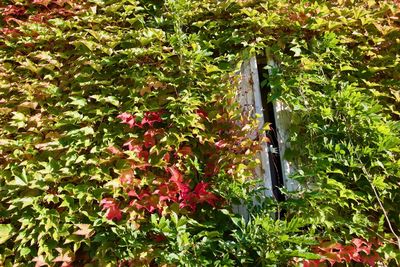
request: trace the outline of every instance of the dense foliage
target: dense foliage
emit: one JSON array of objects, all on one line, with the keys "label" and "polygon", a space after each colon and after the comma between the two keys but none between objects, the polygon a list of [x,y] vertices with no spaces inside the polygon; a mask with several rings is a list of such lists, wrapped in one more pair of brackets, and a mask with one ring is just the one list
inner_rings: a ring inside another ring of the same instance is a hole
[{"label": "dense foliage", "polygon": [[[400,143],[400,87],[399,77],[400,25],[397,1],[291,1],[287,0],[249,1],[170,0],[164,1],[104,0],[5,0],[0,9],[0,266],[255,266],[299,264],[313,266],[343,262],[399,264]],[[293,176],[302,186],[298,192],[287,192],[287,202],[278,203],[257,193],[253,169],[258,163],[255,156],[263,141],[250,138],[257,128],[256,121],[243,113],[235,100],[240,62],[253,55],[273,57],[278,64],[264,82],[273,88],[269,101],[283,100],[291,110],[290,146],[285,157],[297,166]],[[250,217],[247,221],[232,212],[231,206],[240,202],[249,204]],[[284,217],[277,219],[274,215],[285,209]],[[257,206],[252,205],[254,197],[259,200]]]}]

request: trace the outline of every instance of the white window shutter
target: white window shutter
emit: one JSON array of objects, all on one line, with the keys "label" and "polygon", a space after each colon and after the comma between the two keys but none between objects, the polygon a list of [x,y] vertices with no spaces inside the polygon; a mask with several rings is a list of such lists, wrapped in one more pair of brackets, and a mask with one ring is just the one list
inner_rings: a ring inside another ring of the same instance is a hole
[{"label": "white window shutter", "polygon": [[[277,99],[273,104],[273,108],[275,120],[275,127],[279,149],[280,159],[281,163],[284,186],[288,191],[295,191],[299,189],[299,185],[297,181],[289,178],[290,173],[292,173],[294,169],[290,162],[284,159],[285,149],[290,146],[288,138],[289,137],[290,117],[290,110],[285,103]],[[268,58],[268,65],[270,66],[269,71],[270,76],[273,70],[271,69],[277,67],[274,61],[270,58]]]},{"label": "white window shutter", "polygon": [[[244,113],[250,114],[253,117],[258,117],[259,125],[259,129],[261,129],[265,123],[264,119],[260,88],[260,83],[258,75],[258,71],[256,58],[252,57],[251,59],[243,62],[241,68],[240,76],[241,76],[237,98],[238,101],[241,105]],[[273,196],[272,191],[272,187],[269,156],[267,144],[263,144],[262,151],[257,156],[261,163],[261,164],[255,171],[256,177],[263,177],[263,186],[266,188],[265,195],[271,197]],[[261,131],[261,136],[258,136],[257,133],[251,133],[250,137],[252,139],[265,137],[265,133]]]}]

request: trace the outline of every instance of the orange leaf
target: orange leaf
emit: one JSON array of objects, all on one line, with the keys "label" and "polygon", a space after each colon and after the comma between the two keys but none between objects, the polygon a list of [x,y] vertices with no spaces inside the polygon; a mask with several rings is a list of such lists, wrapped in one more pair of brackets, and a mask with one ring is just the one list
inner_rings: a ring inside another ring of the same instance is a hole
[{"label": "orange leaf", "polygon": [[67,266],[65,264],[69,265],[71,263],[74,261],[75,257],[74,253],[71,250],[67,249],[57,248],[55,249],[59,252],[59,256],[54,259],[53,262],[63,262],[63,266]]},{"label": "orange leaf", "polygon": [[73,234],[85,236],[85,238],[89,238],[94,234],[94,230],[92,229],[90,224],[77,224],[76,226],[80,227],[78,228],[80,229],[73,233]]},{"label": "orange leaf", "polygon": [[43,255],[39,255],[36,257],[34,257],[32,261],[35,262],[36,262],[35,267],[49,266],[50,265],[46,263],[44,258]]},{"label": "orange leaf", "polygon": [[33,0],[34,5],[35,4],[42,5],[46,7],[53,1],[51,0]]}]

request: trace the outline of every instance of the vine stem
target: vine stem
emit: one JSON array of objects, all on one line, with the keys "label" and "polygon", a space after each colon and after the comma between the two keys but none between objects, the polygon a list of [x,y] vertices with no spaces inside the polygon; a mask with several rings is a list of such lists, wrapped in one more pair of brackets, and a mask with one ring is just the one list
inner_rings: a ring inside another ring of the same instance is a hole
[{"label": "vine stem", "polygon": [[365,167],[366,166],[362,166],[362,169],[364,173],[367,177],[367,179],[369,182],[373,190],[377,200],[382,210],[389,227],[390,230],[396,238],[397,240],[397,245],[400,251],[400,237],[396,234],[388,216],[387,212],[382,203],[379,197],[379,195],[375,187],[372,182],[371,177],[372,177],[368,172]]}]

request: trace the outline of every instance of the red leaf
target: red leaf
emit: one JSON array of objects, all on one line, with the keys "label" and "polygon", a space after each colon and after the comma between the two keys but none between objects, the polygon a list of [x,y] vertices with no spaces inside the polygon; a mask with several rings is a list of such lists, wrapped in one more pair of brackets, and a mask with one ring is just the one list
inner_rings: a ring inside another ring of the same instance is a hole
[{"label": "red leaf", "polygon": [[122,214],[118,206],[113,206],[109,208],[108,209],[106,213],[106,218],[110,220],[114,220],[114,219],[118,221],[122,219]]},{"label": "red leaf", "polygon": [[157,234],[153,236],[152,239],[154,241],[158,243],[159,243],[166,240],[166,237],[162,234]]},{"label": "red leaf", "polygon": [[345,260],[347,262],[351,262],[351,260],[353,260],[359,262],[360,258],[360,256],[355,247],[351,245],[347,245],[349,246],[344,246],[340,252],[341,259]]},{"label": "red leaf", "polygon": [[36,45],[33,43],[25,43],[24,46],[27,47],[33,47]]},{"label": "red leaf", "polygon": [[139,153],[142,152],[143,148],[143,146],[139,144],[135,143],[135,140],[131,139],[130,140],[124,143],[122,147],[128,148],[129,151],[133,151],[137,153],[138,157],[139,155]]},{"label": "red leaf", "polygon": [[217,196],[210,192],[207,192],[206,189],[208,188],[209,184],[202,181],[195,186],[194,193],[197,199],[197,202],[200,203],[206,202],[212,206],[215,207],[215,202],[219,200]]},{"label": "red leaf", "polygon": [[20,35],[20,31],[15,29],[11,29],[6,27],[1,29],[0,28],[0,32],[4,35],[8,35],[14,37],[18,35],[19,33]]},{"label": "red leaf", "polygon": [[100,205],[103,206],[103,210],[106,209],[106,218],[110,220],[114,220],[114,219],[118,221],[122,219],[122,214],[117,204],[114,199],[110,198],[106,198],[101,201]]},{"label": "red leaf", "polygon": [[10,16],[8,15],[20,16],[24,15],[26,12],[26,11],[25,7],[21,6],[11,5],[9,5],[5,7],[2,13],[3,16]]},{"label": "red leaf", "polygon": [[133,151],[137,153],[138,153],[143,150],[143,147],[140,145],[133,143],[136,141],[132,139],[131,139],[127,141],[121,146],[127,148],[128,148],[129,151]]},{"label": "red leaf", "polygon": [[379,255],[374,251],[371,255],[372,243],[360,238],[354,238],[351,245],[343,245],[339,243],[329,242],[323,242],[312,250],[324,257],[322,259],[329,261],[331,265],[336,263],[345,262],[349,263],[354,262],[366,263],[372,266],[380,259]]},{"label": "red leaf", "polygon": [[151,195],[151,193],[146,189],[144,190],[142,190],[138,196],[138,199],[141,200],[147,197],[150,197]]},{"label": "red leaf", "polygon": [[41,12],[43,13],[39,13],[34,15],[29,16],[29,20],[36,22],[40,22],[42,23],[47,21],[53,17],[49,12]]},{"label": "red leaf", "polygon": [[180,199],[183,200],[186,198],[190,191],[190,188],[188,184],[184,183],[182,183],[176,182],[176,184],[179,190]]},{"label": "red leaf", "polygon": [[341,262],[341,259],[337,253],[334,253],[331,252],[327,253],[323,254],[323,255],[328,262],[329,260],[329,263],[333,266],[335,263],[340,262]]},{"label": "red leaf", "polygon": [[142,158],[146,163],[149,159],[149,152],[147,151],[141,151],[138,156],[140,157],[138,158]]},{"label": "red leaf", "polygon": [[149,157],[149,152],[144,150],[142,145],[134,143],[134,140],[132,139],[123,144],[123,147],[127,147],[129,151],[137,152],[136,153],[136,155],[140,158],[147,162]]},{"label": "red leaf", "polygon": [[322,263],[326,260],[319,259],[317,260],[304,260],[303,263],[303,267],[319,267],[320,263]]},{"label": "red leaf", "polygon": [[115,200],[111,198],[105,198],[101,201],[100,205],[104,207],[102,208],[108,208],[115,205]]},{"label": "red leaf", "polygon": [[170,184],[166,184],[164,183],[159,186],[157,190],[154,191],[154,194],[156,194],[160,196],[160,201],[171,201],[176,202],[178,201],[177,196],[178,192],[179,194],[178,188]]},{"label": "red leaf", "polygon": [[3,19],[7,24],[10,24],[10,22],[14,22],[19,25],[22,24],[23,21],[10,16],[8,16]]},{"label": "red leaf", "polygon": [[194,193],[199,196],[209,193],[206,190],[209,185],[208,183],[202,181],[200,182],[196,185],[196,186],[194,190]]},{"label": "red leaf", "polygon": [[214,207],[219,198],[212,193],[206,191],[208,184],[204,182],[199,182],[196,186],[193,192],[188,193],[184,194],[181,194],[181,201],[180,206],[181,208],[185,207],[189,207],[192,211],[195,211],[197,203],[198,204],[207,203]]},{"label": "red leaf", "polygon": [[148,163],[139,163],[134,161],[130,161],[129,163],[131,168],[134,169],[145,170],[148,168],[146,167],[152,166]]},{"label": "red leaf", "polygon": [[180,192],[180,198],[183,200],[190,191],[190,188],[188,184],[184,182],[182,174],[174,167],[169,167],[168,169],[171,174],[171,176],[170,181],[176,184]]},{"label": "red leaf", "polygon": [[204,118],[208,118],[208,116],[207,112],[202,109],[198,109],[195,111],[197,115],[198,114],[200,117]]},{"label": "red leaf", "polygon": [[358,238],[354,238],[352,241],[353,244],[357,247],[358,251],[363,251],[367,254],[370,254],[371,250],[372,244],[370,243],[365,240]]},{"label": "red leaf", "polygon": [[183,156],[192,155],[193,153],[191,147],[187,146],[185,146],[181,148],[177,151],[177,153],[182,155]]},{"label": "red leaf", "polygon": [[139,210],[141,209],[145,209],[152,213],[156,210],[158,209],[160,212],[161,208],[160,206],[159,208],[159,196],[153,194],[153,195],[146,194],[139,200],[135,200],[131,201],[130,205],[135,207]]},{"label": "red leaf", "polygon": [[156,143],[155,135],[157,134],[157,131],[153,129],[150,129],[146,131],[144,135],[144,146],[147,148],[149,148],[155,145]]},{"label": "red leaf", "polygon": [[177,167],[168,167],[168,171],[170,172],[171,176],[171,181],[178,182],[183,182],[183,177],[181,173],[175,168]]},{"label": "red leaf", "polygon": [[139,198],[139,196],[136,191],[136,190],[133,189],[128,192],[128,196],[135,197],[135,198]]},{"label": "red leaf", "polygon": [[222,140],[221,140],[217,142],[216,141],[215,145],[217,149],[221,149],[227,146],[226,142]]},{"label": "red leaf", "polygon": [[362,239],[358,238],[353,238],[352,241],[353,244],[358,248],[364,245],[365,243],[366,245],[366,241]]},{"label": "red leaf", "polygon": [[162,112],[156,111],[157,112],[153,112],[147,111],[149,112],[145,112],[144,116],[141,122],[142,127],[143,126],[146,124],[147,124],[152,127],[153,127],[154,123],[158,122],[162,122],[161,113]]},{"label": "red leaf", "polygon": [[51,13],[54,15],[60,15],[64,17],[69,17],[74,15],[76,14],[72,11],[64,8],[58,8],[53,12]]},{"label": "red leaf", "polygon": [[196,209],[196,204],[193,202],[187,201],[183,201],[185,202],[181,202],[179,206],[182,209],[186,207],[190,207],[188,208],[192,211],[195,211]]},{"label": "red leaf", "polygon": [[163,156],[163,160],[168,163],[169,163],[170,159],[170,157],[171,157],[169,152],[165,152],[167,153]]},{"label": "red leaf", "polygon": [[365,263],[366,263],[371,266],[375,266],[377,262],[381,259],[378,253],[374,252],[369,255],[363,255],[362,258],[362,262]]},{"label": "red leaf", "polygon": [[210,177],[214,175],[218,172],[218,168],[216,167],[214,163],[210,162],[208,164],[207,162],[204,172],[204,176],[206,177]]},{"label": "red leaf", "polygon": [[135,118],[136,120],[136,116],[133,115],[129,113],[125,112],[117,116],[117,118],[121,119],[123,124],[128,124],[130,127],[131,128],[135,126],[142,127],[140,124],[136,123]]}]

